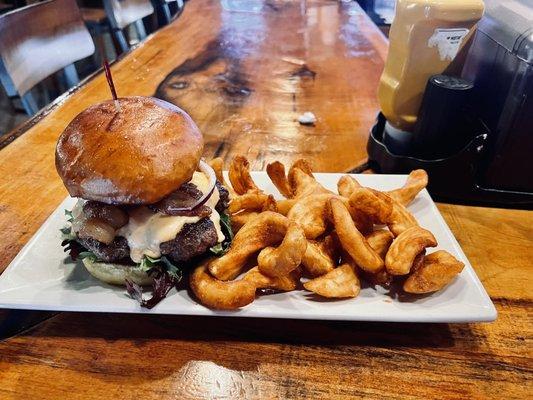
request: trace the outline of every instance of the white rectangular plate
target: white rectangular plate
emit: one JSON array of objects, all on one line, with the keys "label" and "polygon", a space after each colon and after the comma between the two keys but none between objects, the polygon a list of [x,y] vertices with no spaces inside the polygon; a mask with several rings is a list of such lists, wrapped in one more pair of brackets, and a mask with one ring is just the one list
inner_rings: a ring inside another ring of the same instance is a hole
[{"label": "white rectangular plate", "polygon": [[[142,313],[164,314],[306,319],[412,322],[460,322],[491,321],[496,318],[496,310],[474,271],[426,190],[423,190],[409,207],[421,225],[434,233],[440,248],[447,250],[466,265],[461,274],[442,291],[426,296],[401,301],[381,288],[365,287],[356,299],[328,301],[317,301],[309,292],[299,291],[260,296],[250,305],[240,310],[231,312],[211,311],[190,298],[186,290],[177,292],[173,289],[165,300],[151,310],[143,309],[127,295],[125,289],[105,284],[93,278],[80,263],[76,264],[70,261],[60,245],[60,229],[66,224],[65,209],[71,209],[76,200],[68,198],[58,207],[12,262],[0,277],[0,308],[70,311]],[[388,190],[401,187],[407,178],[403,175],[358,175],[357,179],[366,186],[382,190]],[[258,185],[270,194],[280,195],[264,172],[254,172],[253,176]],[[327,188],[336,191],[336,184],[342,174],[319,174],[315,176]]]}]

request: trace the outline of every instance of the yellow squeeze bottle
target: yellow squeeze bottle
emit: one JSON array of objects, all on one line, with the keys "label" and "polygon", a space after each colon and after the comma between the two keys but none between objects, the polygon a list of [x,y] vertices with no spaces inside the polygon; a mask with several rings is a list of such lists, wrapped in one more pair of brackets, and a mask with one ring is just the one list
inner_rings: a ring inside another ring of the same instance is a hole
[{"label": "yellow squeeze bottle", "polygon": [[389,52],[378,90],[378,96],[382,112],[392,127],[404,131],[412,131],[415,124],[427,81],[433,75],[443,73],[450,65],[461,48],[472,34],[476,24],[483,15],[484,5],[482,0],[397,0],[395,18],[392,24],[389,37],[390,43]]}]

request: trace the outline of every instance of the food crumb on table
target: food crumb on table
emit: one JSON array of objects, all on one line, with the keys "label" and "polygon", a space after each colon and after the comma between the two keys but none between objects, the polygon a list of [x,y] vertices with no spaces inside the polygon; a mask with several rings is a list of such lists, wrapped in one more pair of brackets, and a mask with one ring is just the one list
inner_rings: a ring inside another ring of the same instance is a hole
[{"label": "food crumb on table", "polygon": [[313,125],[316,123],[317,119],[315,115],[311,112],[307,111],[309,112],[305,112],[298,117],[298,122],[303,125]]}]

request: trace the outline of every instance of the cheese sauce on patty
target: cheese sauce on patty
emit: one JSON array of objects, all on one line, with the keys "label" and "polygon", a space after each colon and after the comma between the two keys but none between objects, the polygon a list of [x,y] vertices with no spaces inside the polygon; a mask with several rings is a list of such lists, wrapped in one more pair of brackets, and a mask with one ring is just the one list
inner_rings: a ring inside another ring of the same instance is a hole
[{"label": "cheese sauce on patty", "polygon": [[[139,206],[128,211],[129,217],[128,223],[117,231],[116,235],[126,238],[130,249],[130,258],[136,263],[140,263],[144,255],[154,258],[161,257],[160,244],[167,241],[175,239],[185,224],[193,224],[200,221],[201,217],[193,216],[189,217],[185,216],[172,216],[156,212],[145,206]],[[214,191],[205,204],[213,211],[208,218],[213,222],[218,238],[218,243],[222,242],[225,237],[221,230],[220,220],[220,216],[215,207],[219,200],[220,196],[217,188],[215,187]],[[190,182],[196,186],[204,194],[209,188],[209,180],[202,172],[195,172]],[[76,233],[76,228],[79,224],[78,219],[83,217],[81,210],[83,206],[83,200],[79,200],[73,210],[73,229]]]}]

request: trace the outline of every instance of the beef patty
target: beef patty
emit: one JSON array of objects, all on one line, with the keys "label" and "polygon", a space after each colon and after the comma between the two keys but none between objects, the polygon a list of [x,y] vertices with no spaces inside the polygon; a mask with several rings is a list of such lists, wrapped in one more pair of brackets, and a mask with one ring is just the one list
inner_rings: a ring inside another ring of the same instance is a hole
[{"label": "beef patty", "polygon": [[108,245],[107,245],[92,238],[78,238],[77,241],[96,255],[98,259],[107,262],[119,262],[129,259],[130,250],[127,241],[124,237],[117,237]]},{"label": "beef patty", "polygon": [[[161,243],[160,248],[162,254],[167,256],[177,262],[182,262],[187,261],[194,257],[202,254],[217,243],[217,234],[213,222],[208,218],[203,218],[199,221],[192,224],[185,224],[183,228],[178,234],[175,239]],[[105,262],[123,262],[129,259],[130,250],[127,241],[124,237],[116,236],[111,244],[107,245],[92,238],[77,239],[83,246],[94,253],[99,259]],[[217,181],[216,186],[219,192],[220,198],[215,208],[218,212],[222,213],[227,209],[229,201],[229,191]],[[154,211],[165,212],[165,210],[156,209]],[[97,206],[100,204],[105,205],[101,203],[93,202]],[[186,188],[191,191],[195,188]]]},{"label": "beef patty", "polygon": [[212,220],[205,218],[193,224],[185,224],[183,228],[174,239],[160,244],[160,249],[162,254],[167,255],[173,260],[179,262],[187,261],[196,256],[203,254],[211,247],[217,244],[218,239],[216,230]]},{"label": "beef patty", "polygon": [[[216,244],[218,240],[217,233],[213,223],[210,219],[206,218],[192,224],[185,224],[183,228],[178,234],[175,239],[161,243],[160,248],[162,254],[167,256],[177,262],[182,262],[187,261],[194,257],[205,253],[208,249]],[[117,236],[111,244],[107,245],[91,238],[78,238],[78,241],[85,247],[92,252],[101,260],[107,262],[124,262],[124,259],[129,259],[130,250],[126,238]]]}]

